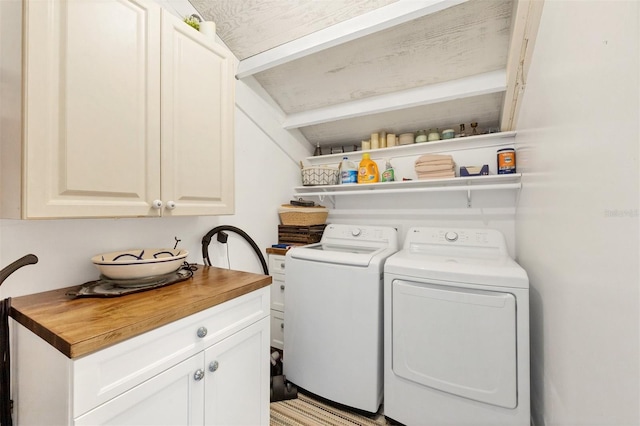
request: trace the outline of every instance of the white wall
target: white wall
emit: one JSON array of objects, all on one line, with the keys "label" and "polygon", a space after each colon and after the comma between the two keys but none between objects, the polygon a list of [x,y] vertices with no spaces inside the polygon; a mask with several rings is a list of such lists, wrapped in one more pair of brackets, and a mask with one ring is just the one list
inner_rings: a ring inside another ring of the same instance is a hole
[{"label": "white wall", "polygon": [[[349,194],[332,198],[327,197],[322,203],[330,208],[329,221],[334,223],[382,225],[398,229],[400,246],[404,243],[404,237],[410,227],[419,226],[467,228],[492,228],[500,230],[505,235],[511,256],[515,256],[515,208],[517,201],[517,191],[512,189],[502,189],[487,191],[471,191],[471,208],[467,204],[467,191],[439,192],[424,192],[385,194],[379,192],[363,195]],[[451,155],[457,167],[464,165],[479,165],[488,164],[493,175],[496,171],[496,151],[508,145],[513,147],[514,137],[506,138],[495,136],[495,140],[487,139],[481,143],[470,141],[454,150],[445,146],[430,149],[429,153],[445,153]],[[416,179],[415,160],[421,155],[414,152],[406,154],[396,152],[394,157],[382,150],[373,154],[379,168],[384,167],[384,158],[391,158],[391,164],[395,167],[397,181],[403,178]]]},{"label": "white wall", "polygon": [[[9,278],[0,288],[0,298],[10,297],[85,283],[98,278],[97,271],[89,260],[93,255],[114,250],[138,247],[173,247],[176,237],[182,241],[178,245],[190,251],[187,261],[202,263],[200,242],[203,235],[213,227],[223,224],[239,227],[251,236],[262,250],[277,242],[278,206],[290,200],[292,187],[299,177],[299,166],[280,146],[284,147],[297,158],[310,155],[312,147],[299,145],[293,137],[279,134],[277,139],[269,135],[256,126],[257,121],[264,127],[281,127],[277,114],[246,90],[242,83],[238,82],[236,99],[235,156],[236,213],[231,216],[178,218],[92,219],[49,220],[37,221],[0,220],[0,266],[3,267],[27,253],[35,253],[40,263],[22,268]],[[259,261],[248,244],[231,232],[227,259],[225,248],[214,240],[210,246],[210,256],[214,265],[241,270],[263,273]],[[249,120],[245,111],[251,109],[253,117]]]},{"label": "white wall", "polygon": [[636,1],[562,1],[546,0],[517,129],[518,168],[523,174],[523,187],[516,217],[516,229],[518,261],[528,272],[531,284],[532,411],[536,425],[634,425],[640,424],[639,319],[639,144],[639,37],[640,3]]}]

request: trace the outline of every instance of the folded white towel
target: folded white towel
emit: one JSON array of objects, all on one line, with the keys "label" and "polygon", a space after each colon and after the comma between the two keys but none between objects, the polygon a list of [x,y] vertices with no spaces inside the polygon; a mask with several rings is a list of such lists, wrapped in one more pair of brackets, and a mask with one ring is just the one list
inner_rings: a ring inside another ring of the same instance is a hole
[{"label": "folded white towel", "polygon": [[437,163],[435,164],[448,163],[453,163],[453,158],[449,155],[430,154],[426,154],[419,157],[415,162],[416,165],[425,163],[432,164]]}]

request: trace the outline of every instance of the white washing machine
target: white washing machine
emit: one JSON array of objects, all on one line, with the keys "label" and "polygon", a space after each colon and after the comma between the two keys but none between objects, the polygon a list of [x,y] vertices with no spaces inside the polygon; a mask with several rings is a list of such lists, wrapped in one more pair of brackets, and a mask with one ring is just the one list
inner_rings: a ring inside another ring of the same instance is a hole
[{"label": "white washing machine", "polygon": [[326,227],[320,243],[290,249],[286,255],[284,353],[283,366],[287,380],[306,390],[329,400],[351,407],[371,412],[377,412],[383,396],[383,268],[385,260],[398,250],[397,230],[389,227],[359,226],[332,224]]},{"label": "white washing machine", "polygon": [[385,336],[384,365],[384,415],[406,425],[488,425],[530,426],[529,336],[529,287],[527,274],[508,254],[504,237],[498,230],[478,229],[413,228],[408,231],[402,250],[388,259],[385,265],[384,294]]}]

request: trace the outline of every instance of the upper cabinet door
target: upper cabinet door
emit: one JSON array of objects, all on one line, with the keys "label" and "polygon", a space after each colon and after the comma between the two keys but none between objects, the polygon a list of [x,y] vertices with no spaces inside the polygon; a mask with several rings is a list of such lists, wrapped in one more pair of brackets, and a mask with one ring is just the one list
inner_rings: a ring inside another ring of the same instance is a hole
[{"label": "upper cabinet door", "polygon": [[22,218],[71,217],[147,216],[156,213],[150,203],[160,195],[160,92],[160,7],[152,2],[129,0],[102,1],[56,0],[56,1],[25,1],[25,105],[25,150],[23,184],[27,188]]},{"label": "upper cabinet door", "polygon": [[228,50],[216,44],[214,39],[206,37],[177,18],[164,11],[162,15],[162,121],[161,131],[162,137],[162,175],[161,180],[162,198],[165,202],[164,215],[197,215],[230,214],[234,212],[234,158],[233,154],[234,136],[234,62]]}]

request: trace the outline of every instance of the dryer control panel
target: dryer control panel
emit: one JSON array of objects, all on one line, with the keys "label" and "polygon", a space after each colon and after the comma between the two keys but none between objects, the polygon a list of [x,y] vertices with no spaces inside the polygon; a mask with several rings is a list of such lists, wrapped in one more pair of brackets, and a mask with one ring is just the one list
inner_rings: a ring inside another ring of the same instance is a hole
[{"label": "dryer control panel", "polygon": [[441,246],[487,248],[495,249],[506,252],[506,242],[502,233],[494,229],[442,228],[416,227],[409,230],[404,243],[404,248],[409,248],[419,246]]}]

